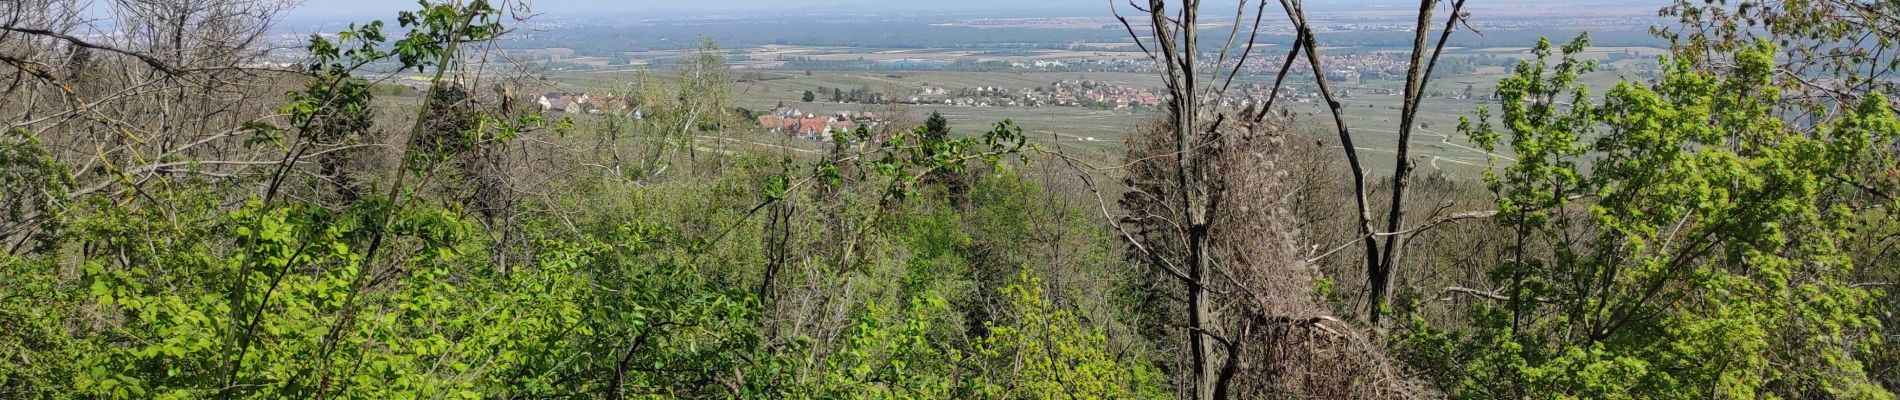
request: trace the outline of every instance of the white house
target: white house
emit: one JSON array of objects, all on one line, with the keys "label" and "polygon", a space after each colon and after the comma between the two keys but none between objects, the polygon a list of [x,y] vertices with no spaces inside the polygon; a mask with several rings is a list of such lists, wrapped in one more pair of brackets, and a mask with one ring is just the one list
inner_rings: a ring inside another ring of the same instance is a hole
[{"label": "white house", "polygon": [[568,112],[585,112],[591,107],[592,97],[585,93],[550,93],[539,96],[536,103],[545,111]]}]

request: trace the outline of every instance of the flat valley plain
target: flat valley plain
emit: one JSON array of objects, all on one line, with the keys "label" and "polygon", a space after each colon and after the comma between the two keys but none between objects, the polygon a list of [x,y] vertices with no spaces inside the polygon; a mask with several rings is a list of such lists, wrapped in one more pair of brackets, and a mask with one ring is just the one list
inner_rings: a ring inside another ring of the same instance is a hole
[{"label": "flat valley plain", "polygon": [[[733,106],[756,111],[770,110],[781,105],[810,113],[888,111],[893,105],[832,102],[823,94],[814,102],[802,102],[803,93],[824,88],[867,88],[903,100],[928,88],[956,89],[990,87],[1012,90],[1050,86],[1054,82],[1086,80],[1128,87],[1158,89],[1163,85],[1157,75],[1127,72],[970,72],[948,71],[815,71],[739,68],[732,70],[735,77],[746,76],[731,84]],[[1104,109],[1074,106],[970,106],[935,104],[896,104],[918,119],[935,111],[945,116],[959,134],[976,134],[1005,119],[1012,121],[1037,141],[1098,160],[1111,160],[1120,156],[1126,136],[1141,124],[1158,118],[1161,112],[1151,109]],[[1479,107],[1497,107],[1494,100],[1448,96],[1430,98],[1421,106],[1419,126],[1411,140],[1424,172],[1438,171],[1455,178],[1476,177],[1490,162],[1509,163],[1512,159],[1505,148],[1488,155],[1458,131],[1460,117],[1474,118]],[[1337,91],[1350,91],[1354,95],[1340,100],[1357,148],[1369,158],[1367,167],[1375,173],[1391,171],[1397,141],[1401,80],[1368,80],[1334,83]],[[1330,115],[1318,101],[1282,100],[1275,105],[1291,114],[1292,133],[1330,149],[1338,149],[1337,131]],[[637,79],[638,69],[617,70],[561,72],[551,78],[562,87],[580,91],[615,94]],[[1648,57],[1604,63],[1605,68],[1582,78],[1597,94],[1608,90],[1613,82],[1633,74],[1631,67],[1662,52],[1659,48],[1593,48],[1582,56],[1607,61],[1606,53],[1630,51]],[[1503,67],[1485,67],[1465,74],[1436,73],[1427,91],[1461,92],[1469,85],[1474,93],[1489,94],[1508,71]],[[1490,53],[1518,59],[1527,56],[1522,48],[1448,49],[1447,58]],[[1272,77],[1243,75],[1235,85],[1250,83],[1270,84]],[[1311,79],[1289,79],[1289,88],[1312,87]],[[654,79],[667,79],[670,70],[649,71]]]}]

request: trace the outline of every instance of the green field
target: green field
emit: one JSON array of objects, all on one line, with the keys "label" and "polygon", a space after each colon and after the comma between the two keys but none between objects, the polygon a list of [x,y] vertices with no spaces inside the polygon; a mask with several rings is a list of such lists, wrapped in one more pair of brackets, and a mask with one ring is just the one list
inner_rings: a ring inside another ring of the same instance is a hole
[{"label": "green field", "polygon": [[[810,112],[881,110],[885,106],[826,102],[801,102],[804,92],[822,87],[849,90],[864,87],[902,99],[927,86],[952,89],[991,86],[1014,89],[1046,86],[1056,81],[1086,79],[1133,87],[1157,87],[1162,83],[1156,75],[1128,73],[1050,73],[863,71],[859,72],[754,70],[734,70],[734,76],[742,79],[732,84],[734,106],[766,111],[782,104]],[[957,133],[974,134],[1001,120],[1010,119],[1037,140],[1046,143],[1059,142],[1067,151],[1091,154],[1092,158],[1109,159],[1119,156],[1125,137],[1136,125],[1159,116],[1155,111],[1109,111],[1075,107],[980,107],[936,105],[905,105],[914,118],[936,111],[949,119]],[[1490,161],[1510,162],[1509,154],[1486,154],[1457,131],[1459,116],[1474,116],[1478,107],[1488,105],[1488,100],[1430,98],[1421,108],[1418,128],[1410,142],[1423,172],[1440,171],[1455,177],[1475,177]],[[1372,173],[1388,173],[1393,169],[1401,96],[1369,94],[1372,89],[1401,89],[1403,81],[1372,81],[1337,86],[1336,91],[1350,90],[1354,96],[1342,100],[1355,143]],[[1294,131],[1337,151],[1338,141],[1330,114],[1317,102],[1280,101],[1294,116]],[[569,72],[552,78],[563,86],[596,91],[612,91],[623,88],[637,77],[633,71]],[[1430,89],[1456,93],[1469,85],[1475,93],[1490,93],[1507,71],[1492,66],[1476,73],[1436,77]],[[1581,80],[1600,94],[1626,74],[1606,71],[1587,74]],[[1518,56],[1517,52],[1498,49],[1468,49],[1453,53],[1488,52]]]},{"label": "green field", "polygon": [[[769,110],[781,104],[810,112],[881,110],[881,105],[831,103],[826,101],[811,103],[801,102],[803,93],[821,86],[848,90],[866,86],[880,92],[905,96],[927,86],[953,89],[983,86],[1014,88],[1038,87],[1064,80],[1087,79],[1134,87],[1160,86],[1159,78],[1151,75],[1126,73],[988,73],[966,72],[813,72],[809,76],[801,71],[762,71],[744,70],[734,74],[760,73],[767,79],[735,82],[732,88],[735,106],[756,110]],[[1134,125],[1157,116],[1154,112],[1108,111],[1074,107],[965,107],[941,105],[908,105],[908,109],[917,119],[931,112],[941,113],[950,121],[956,132],[975,134],[1006,118],[1012,120],[1035,139],[1062,138],[1065,147],[1087,148],[1097,152],[1120,151],[1123,138]],[[555,82],[591,90],[609,90],[624,86],[635,79],[635,72],[600,72],[572,74],[554,77]]]},{"label": "green field", "polygon": [[[1411,140],[1411,154],[1419,158],[1420,171],[1427,173],[1437,170],[1454,177],[1476,177],[1492,158],[1503,164],[1513,161],[1508,149],[1499,149],[1499,154],[1486,154],[1457,130],[1460,116],[1474,118],[1479,107],[1497,108],[1494,101],[1479,99],[1429,98],[1420,107],[1418,125]],[[1371,95],[1362,93],[1378,88],[1398,90],[1404,85],[1399,81],[1382,81],[1356,85],[1346,85],[1336,90],[1351,89],[1355,96],[1341,100],[1346,121],[1354,136],[1355,145],[1373,173],[1389,173],[1393,169],[1402,97],[1398,95]],[[1337,132],[1331,116],[1319,102],[1307,103],[1288,103],[1287,109],[1296,114],[1295,131],[1308,133],[1332,149],[1338,149]],[[1435,77],[1428,90],[1460,91],[1469,84],[1475,93],[1492,93],[1498,80],[1505,78],[1504,71],[1484,71],[1487,73]],[[1578,79],[1590,88],[1593,94],[1600,95],[1626,76],[1622,72],[1602,71],[1586,74]]]}]

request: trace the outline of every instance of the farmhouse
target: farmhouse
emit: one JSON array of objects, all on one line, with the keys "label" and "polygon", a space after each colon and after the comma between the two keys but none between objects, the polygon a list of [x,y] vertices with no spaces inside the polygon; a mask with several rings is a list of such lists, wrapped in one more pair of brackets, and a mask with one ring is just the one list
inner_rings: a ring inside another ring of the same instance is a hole
[{"label": "farmhouse", "polygon": [[544,94],[538,97],[536,102],[544,111],[557,112],[581,113],[594,111],[593,100],[590,95],[583,93],[556,92]]}]

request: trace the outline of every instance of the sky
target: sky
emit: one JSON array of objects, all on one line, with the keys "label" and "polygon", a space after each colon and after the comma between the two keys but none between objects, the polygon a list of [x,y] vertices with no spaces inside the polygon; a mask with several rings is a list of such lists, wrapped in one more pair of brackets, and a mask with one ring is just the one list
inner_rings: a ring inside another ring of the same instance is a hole
[{"label": "sky", "polygon": [[[821,13],[829,9],[845,13],[921,11],[954,9],[963,10],[1048,10],[1052,9],[1105,10],[1108,4],[1100,0],[829,0],[532,0],[535,12],[557,14],[608,13],[641,14],[723,13],[769,13],[773,10],[795,10],[801,13]],[[292,16],[307,17],[320,17],[391,14],[396,11],[416,8],[415,2],[403,0],[306,0]]]},{"label": "sky", "polygon": [[[1110,1],[1115,1],[1126,9],[1125,0],[512,0],[530,1],[535,12],[553,15],[626,15],[638,18],[705,15],[725,15],[822,14],[826,13],[851,14],[908,13],[950,11],[1015,13],[1020,15],[1107,16]],[[301,0],[303,4],[290,14],[291,18],[324,19],[343,17],[379,17],[392,15],[397,11],[417,8],[415,0]],[[1393,7],[1416,7],[1417,0],[1331,0],[1314,2],[1308,7],[1316,11]],[[1485,2],[1491,5],[1516,4],[1522,5],[1563,4],[1664,4],[1666,0],[1494,0]],[[1203,8],[1224,9],[1232,7],[1235,0],[1204,0]]]}]

